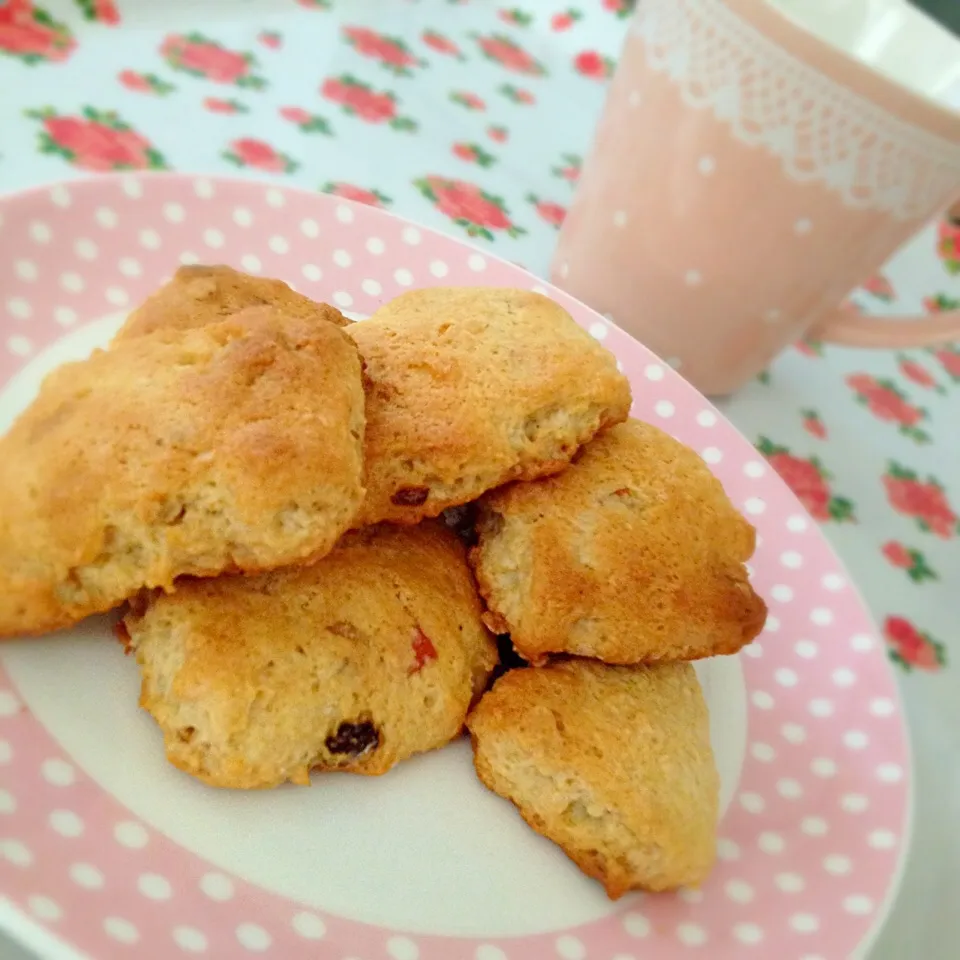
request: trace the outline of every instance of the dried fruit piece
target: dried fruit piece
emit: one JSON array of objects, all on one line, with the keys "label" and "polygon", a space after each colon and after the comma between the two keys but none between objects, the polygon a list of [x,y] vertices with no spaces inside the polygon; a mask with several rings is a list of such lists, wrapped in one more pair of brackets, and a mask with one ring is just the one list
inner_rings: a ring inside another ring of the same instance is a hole
[{"label": "dried fruit piece", "polygon": [[355,723],[351,722],[343,722],[338,727],[336,733],[326,738],[325,744],[330,754],[345,754],[355,757],[361,756],[376,748],[379,744],[379,731],[371,721],[364,720]]},{"label": "dried fruit piece", "polygon": [[414,663],[408,671],[410,675],[418,673],[427,662],[437,659],[438,655],[435,647],[429,638],[418,625],[414,630],[411,644],[414,654]]},{"label": "dried fruit piece", "polygon": [[427,500],[429,493],[429,488],[421,486],[403,487],[397,490],[391,497],[391,501],[394,505],[401,506],[418,506],[423,504]]}]

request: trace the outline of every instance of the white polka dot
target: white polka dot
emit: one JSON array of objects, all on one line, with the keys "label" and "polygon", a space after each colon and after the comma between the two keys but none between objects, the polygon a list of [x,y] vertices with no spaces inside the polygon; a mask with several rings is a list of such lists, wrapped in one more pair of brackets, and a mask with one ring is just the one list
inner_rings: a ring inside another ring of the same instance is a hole
[{"label": "white polka dot", "polygon": [[112,916],[105,919],[103,925],[104,930],[109,937],[119,942],[127,944],[133,944],[139,940],[139,933],[136,927],[129,921],[123,918]]},{"label": "white polka dot", "polygon": [[435,260],[430,263],[429,269],[432,275],[438,278],[443,278],[449,273],[449,267],[445,262],[440,260]]},{"label": "white polka dot", "polygon": [[70,868],[69,873],[71,878],[77,885],[87,889],[99,889],[103,887],[105,881],[102,872],[90,864],[81,862],[73,864]]},{"label": "white polka dot", "polygon": [[419,949],[414,942],[407,938],[403,937],[391,937],[387,942],[387,953],[395,960],[418,960],[419,956]]},{"label": "white polka dot", "polygon": [[760,461],[753,460],[745,463],[743,467],[743,473],[750,478],[758,478],[763,476],[766,472],[766,466]]},{"label": "white polka dot", "polygon": [[760,795],[754,792],[742,792],[739,797],[739,801],[742,807],[749,813],[761,813],[765,808],[765,801]]},{"label": "white polka dot", "polygon": [[602,340],[606,338],[609,332],[606,324],[599,322],[594,322],[589,328],[589,334],[598,340]]},{"label": "white polka dot", "polygon": [[[237,206],[232,212],[232,218],[235,224],[239,226],[248,227],[253,223],[253,216],[251,211],[247,207]],[[302,223],[307,223],[307,220]],[[308,221],[312,223],[314,221]]]},{"label": "white polka dot", "polygon": [[796,551],[786,551],[780,555],[780,561],[782,565],[791,569],[797,569],[803,565],[803,558],[801,554]]},{"label": "white polka dot", "polygon": [[54,309],[54,317],[57,323],[65,328],[73,325],[77,322],[77,314],[72,308],[60,306]]},{"label": "white polka dot", "polygon": [[17,259],[14,265],[15,272],[18,278],[27,282],[32,282],[36,280],[39,274],[38,267],[34,261],[26,259]]},{"label": "white polka dot", "polygon": [[282,191],[276,188],[271,187],[266,190],[265,198],[268,205],[275,208],[280,208],[284,206],[286,202],[285,197]]},{"label": "white polka dot", "polygon": [[832,672],[831,676],[834,683],[840,687],[848,687],[853,685],[856,681],[856,674],[851,670],[847,668],[838,668]]},{"label": "white polka dot", "polygon": [[711,410],[702,410],[697,414],[696,421],[700,426],[708,428],[714,426],[717,422],[717,415]]},{"label": "white polka dot", "polygon": [[904,773],[903,768],[899,765],[895,763],[883,763],[877,767],[876,773],[878,778],[885,783],[896,783],[902,780]]},{"label": "white polka dot", "polygon": [[[354,211],[348,204],[341,203],[336,206],[335,215],[338,221],[342,223],[351,223],[354,219]],[[408,243],[415,242],[407,240]]]},{"label": "white polka dot", "polygon": [[750,884],[738,879],[732,879],[727,882],[724,888],[728,898],[738,903],[745,904],[750,902],[754,899],[755,895],[754,889]]},{"label": "white polka dot", "polygon": [[806,516],[794,514],[787,519],[786,524],[787,528],[792,532],[804,532],[810,524]]},{"label": "white polka dot", "polygon": [[163,208],[163,214],[166,220],[173,223],[179,223],[183,221],[185,217],[185,211],[181,204],[174,202],[167,202]]},{"label": "white polka dot", "polygon": [[99,207],[95,212],[95,218],[98,224],[104,228],[111,229],[116,226],[119,220],[118,216],[112,208],[106,207]]},{"label": "white polka dot", "polygon": [[234,885],[231,879],[222,873],[208,872],[200,880],[200,889],[209,898],[219,902],[229,901],[234,895]]},{"label": "white polka dot", "polygon": [[806,913],[798,913],[791,916],[789,923],[792,929],[799,933],[812,933],[818,931],[820,924],[819,919],[814,915]]},{"label": "white polka dot", "polygon": [[798,874],[790,872],[778,873],[775,877],[775,884],[782,892],[789,893],[797,893],[802,891],[806,885],[803,877]]},{"label": "white polka dot", "polygon": [[788,668],[780,668],[775,671],[775,679],[780,686],[792,687],[796,685],[798,681],[798,677],[795,671]]},{"label": "white polka dot", "polygon": [[190,953],[202,953],[207,949],[208,943],[206,936],[200,931],[193,927],[189,926],[176,926],[172,932],[172,936],[175,943],[184,951]]},{"label": "white polka dot", "polygon": [[865,732],[858,730],[851,730],[844,733],[843,738],[844,744],[850,749],[857,750],[864,749],[869,743],[869,738]]},{"label": "white polka dot", "polygon": [[382,293],[382,286],[379,281],[371,278],[362,280],[361,289],[367,294],[371,296],[376,296]]},{"label": "white polka dot", "polygon": [[71,292],[79,292],[83,290],[85,285],[83,279],[78,273],[71,271],[67,271],[60,275],[60,283],[63,288]]},{"label": "white polka dot", "polygon": [[679,370],[682,365],[682,360],[676,356],[666,357],[666,362],[671,368],[675,370]]},{"label": "white polka dot", "polygon": [[13,754],[12,746],[10,744],[8,740],[0,739],[0,765],[5,765],[9,763],[12,758]]},{"label": "white polka dot", "polygon": [[89,261],[95,260],[99,253],[99,249],[95,242],[87,238],[80,238],[75,242],[74,247],[75,253],[82,259]]},{"label": "white polka dot", "polygon": [[394,278],[399,285],[404,286],[411,286],[413,279],[411,272],[403,267],[394,271]]},{"label": "white polka dot", "polygon": [[406,226],[402,232],[402,239],[404,243],[414,246],[420,244],[422,237],[420,230],[412,226]]},{"label": "white polka dot", "polygon": [[756,742],[751,745],[750,751],[752,756],[760,762],[768,763],[773,761],[776,757],[776,750],[770,745],[763,742]]},{"label": "white polka dot", "polygon": [[663,379],[664,375],[664,371],[662,366],[658,364],[650,364],[645,367],[644,372],[646,379],[653,381],[659,381]]},{"label": "white polka dot", "polygon": [[486,269],[487,263],[486,258],[479,254],[471,254],[467,261],[469,269],[475,272],[480,272]]},{"label": "white polka dot", "polygon": [[844,811],[852,813],[860,813],[865,811],[869,804],[868,798],[860,794],[844,794],[841,798],[840,805]]},{"label": "white polka dot", "polygon": [[15,798],[9,790],[0,788],[0,814],[9,814],[14,812],[17,808],[17,803]]},{"label": "white polka dot", "polygon": [[52,202],[59,207],[66,207],[70,206],[72,199],[70,192],[65,185],[59,184],[51,189],[49,195]]},{"label": "white polka dot", "polygon": [[48,818],[49,825],[56,832],[62,836],[71,838],[79,836],[84,832],[84,822],[74,811],[58,809],[51,812]]},{"label": "white polka dot", "polygon": [[796,779],[788,778],[781,778],[777,783],[777,790],[780,795],[786,799],[792,800],[800,798],[803,793],[802,787]]},{"label": "white polka dot", "polygon": [[758,709],[767,710],[771,709],[774,705],[774,699],[769,693],[759,690],[755,690],[751,695],[752,702]]},{"label": "white polka dot", "polygon": [[129,301],[129,296],[125,290],[116,286],[109,286],[105,292],[105,296],[108,302],[116,306],[121,306],[126,305]]},{"label": "white polka dot", "polygon": [[785,843],[781,835],[770,831],[761,832],[758,842],[758,846],[764,853],[771,854],[779,854],[785,849]]},{"label": "white polka dot", "polygon": [[896,846],[897,840],[895,834],[888,830],[874,830],[868,836],[868,845],[875,849],[891,849]]},{"label": "white polka dot", "polygon": [[832,592],[836,592],[841,590],[846,586],[846,582],[845,578],[835,573],[831,573],[823,576],[821,582],[824,588]]},{"label": "white polka dot", "polygon": [[752,515],[759,515],[766,511],[766,504],[764,500],[760,498],[754,497],[746,500],[744,504],[745,512]]},{"label": "white polka dot", "polygon": [[141,245],[148,249],[156,249],[160,247],[161,243],[161,239],[157,231],[150,229],[144,229],[139,231],[138,237]]},{"label": "white polka dot", "polygon": [[336,265],[344,268],[352,265],[352,258],[348,251],[342,249],[338,249],[333,252],[332,257],[333,261]]},{"label": "white polka dot", "polygon": [[612,220],[615,227],[624,227],[627,222],[627,213],[623,210],[617,210],[613,213]]},{"label": "white polka dot", "polygon": [[5,839],[0,841],[0,856],[8,862],[17,867],[26,867],[31,865],[34,859],[32,851],[22,842],[14,839]]},{"label": "white polka dot", "polygon": [[236,929],[236,938],[241,945],[248,950],[255,952],[262,952],[268,950],[272,943],[272,937],[263,927],[252,923],[242,923]]},{"label": "white polka dot", "polygon": [[587,956],[586,949],[581,941],[575,937],[569,935],[565,935],[558,938],[555,945],[557,955],[564,960],[584,960]]},{"label": "white polka dot", "polygon": [[273,252],[281,255],[287,253],[290,247],[289,243],[286,238],[280,235],[274,235],[269,238],[268,245],[269,249]]},{"label": "white polka dot", "polygon": [[756,924],[748,923],[739,923],[734,926],[733,930],[735,938],[742,943],[750,945],[758,943],[762,941],[764,936],[762,929]]},{"label": "white polka dot", "polygon": [[263,268],[260,260],[255,254],[246,254],[241,257],[241,264],[245,270],[251,273],[258,273]]},{"label": "white polka dot", "polygon": [[58,904],[50,898],[45,896],[31,896],[28,900],[28,905],[32,913],[39,918],[46,921],[53,922],[59,920],[62,915],[62,911]]},{"label": "white polka dot", "polygon": [[684,274],[684,281],[687,286],[694,287],[701,285],[703,279],[701,274],[698,270],[690,269]]},{"label": "white polka dot", "polygon": [[0,692],[0,717],[8,717],[13,716],[19,712],[21,708],[21,702],[12,692],[4,690]]},{"label": "white polka dot", "polygon": [[810,611],[810,619],[813,624],[820,626],[827,626],[834,622],[834,616],[833,611],[828,608],[818,607]]},{"label": "white polka dot", "polygon": [[637,938],[644,938],[650,935],[652,927],[650,922],[647,917],[640,913],[635,911],[631,911],[624,916],[623,923],[624,929],[628,935]]},{"label": "white polka dot", "polygon": [[201,258],[195,253],[191,251],[184,251],[178,256],[179,262],[183,265],[195,265],[200,263]]},{"label": "white polka dot", "polygon": [[775,600],[783,603],[792,601],[794,596],[793,589],[787,585],[777,584],[772,587],[770,591],[771,597]]},{"label": "white polka dot", "polygon": [[29,226],[29,235],[36,243],[47,244],[52,238],[52,232],[48,224],[42,221],[33,220]]},{"label": "white polka dot", "polygon": [[74,767],[66,761],[59,758],[51,758],[44,761],[41,766],[41,772],[44,779],[53,786],[69,786],[73,784],[76,778]]},{"label": "white polka dot", "polygon": [[197,196],[204,199],[208,199],[213,196],[214,188],[210,180],[206,178],[198,178],[193,182],[194,190]]},{"label": "white polka dot", "polygon": [[701,455],[705,462],[709,464],[715,464],[721,462],[723,456],[721,450],[716,447],[712,446],[704,449]]},{"label": "white polka dot", "polygon": [[808,836],[821,836],[826,834],[828,830],[828,826],[825,820],[820,817],[812,816],[803,818],[801,825],[801,831]]},{"label": "white polka dot", "polygon": [[139,876],[137,885],[141,894],[151,900],[166,900],[170,898],[172,894],[172,888],[170,882],[164,877],[158,874],[152,873],[146,873]]},{"label": "white polka dot", "polygon": [[293,917],[292,924],[293,928],[297,934],[306,939],[315,940],[322,939],[326,933],[326,926],[323,920],[315,914],[306,912],[300,912]]},{"label": "white polka dot", "polygon": [[127,176],[121,180],[121,189],[126,196],[132,199],[137,199],[143,196],[143,188],[140,180],[135,177]]},{"label": "white polka dot", "polygon": [[17,356],[27,356],[32,352],[33,348],[32,342],[26,337],[21,335],[15,335],[8,338],[7,343],[8,348],[11,353]]},{"label": "white polka dot", "polygon": [[665,400],[660,400],[655,405],[654,409],[657,415],[662,418],[669,418],[673,416],[675,412],[675,408],[672,402]]},{"label": "white polka dot", "polygon": [[804,659],[812,659],[817,656],[819,649],[818,644],[809,640],[801,640],[796,643],[794,648],[797,655]]},{"label": "white polka dot", "polygon": [[705,898],[703,891],[699,889],[683,887],[678,891],[678,895],[684,903],[694,904],[698,904],[703,902]]},{"label": "white polka dot", "polygon": [[837,854],[833,854],[824,858],[823,863],[824,869],[832,875],[839,876],[849,874],[852,868],[851,860],[846,856]]},{"label": "white polka dot", "polygon": [[837,772],[837,765],[832,759],[821,757],[817,757],[811,763],[811,770],[817,776],[825,779],[834,777]]},{"label": "white polka dot", "polygon": [[843,907],[846,912],[856,915],[865,915],[870,913],[874,910],[874,905],[872,899],[864,895],[853,895],[846,897],[843,901]]},{"label": "white polka dot", "polygon": [[878,717],[885,717],[893,715],[896,709],[896,706],[893,700],[883,697],[878,697],[871,700],[869,708],[871,714]]},{"label": "white polka dot", "polygon": [[132,849],[139,849],[145,847],[149,840],[149,836],[145,828],[139,823],[132,821],[121,821],[114,826],[114,839],[122,846]]},{"label": "white polka dot", "polygon": [[715,172],[716,166],[716,162],[713,156],[709,155],[704,155],[698,160],[697,167],[700,173],[705,176],[708,176]]},{"label": "white polka dot", "polygon": [[542,285],[538,284],[534,284],[530,288],[532,292],[544,295],[548,294],[547,288]]},{"label": "white polka dot", "polygon": [[345,291],[336,291],[333,295],[334,302],[340,307],[348,308],[353,304],[354,300],[353,296],[349,293]]},{"label": "white polka dot", "polygon": [[858,652],[867,652],[873,649],[875,641],[872,636],[864,634],[859,634],[852,637],[850,642],[852,649]]},{"label": "white polka dot", "polygon": [[785,740],[792,744],[799,744],[804,742],[807,736],[806,729],[798,723],[789,722],[782,725],[781,730],[781,734]]},{"label": "white polka dot", "polygon": [[834,712],[834,706],[832,701],[822,698],[816,698],[811,700],[808,706],[809,712],[816,717],[826,717],[831,716]]},{"label": "white polka dot", "polygon": [[718,858],[724,861],[734,861],[740,859],[740,847],[736,842],[726,838],[720,838],[717,842],[717,854]]},{"label": "white polka dot", "polygon": [[209,228],[204,231],[203,236],[205,244],[212,248],[218,249],[223,246],[225,239],[224,234],[219,229],[213,228]]},{"label": "white polka dot", "polygon": [[757,641],[753,641],[741,650],[740,652],[745,656],[756,659],[762,657],[763,653],[762,645]]},{"label": "white polka dot", "polygon": [[371,237],[367,239],[365,246],[368,252],[375,255],[379,255],[383,254],[386,248],[383,240],[377,237]]},{"label": "white polka dot", "polygon": [[491,945],[481,945],[476,950],[474,956],[475,960],[508,960],[507,954],[498,947]]},{"label": "white polka dot", "polygon": [[796,235],[804,235],[809,234],[812,229],[812,222],[807,218],[801,218],[794,222],[793,228]]},{"label": "white polka dot", "polygon": [[142,268],[139,262],[135,259],[131,257],[120,258],[119,265],[120,272],[129,277],[139,276],[142,272]]},{"label": "white polka dot", "polygon": [[767,310],[766,310],[763,316],[764,321],[769,324],[774,324],[780,321],[782,314],[778,308],[772,308]]},{"label": "white polka dot", "polygon": [[750,563],[745,563],[744,568],[749,578],[753,578],[756,572],[755,567]]},{"label": "white polka dot", "polygon": [[706,931],[698,924],[691,922],[685,922],[678,925],[676,931],[678,939],[684,944],[690,946],[697,946],[706,943],[707,939]]}]

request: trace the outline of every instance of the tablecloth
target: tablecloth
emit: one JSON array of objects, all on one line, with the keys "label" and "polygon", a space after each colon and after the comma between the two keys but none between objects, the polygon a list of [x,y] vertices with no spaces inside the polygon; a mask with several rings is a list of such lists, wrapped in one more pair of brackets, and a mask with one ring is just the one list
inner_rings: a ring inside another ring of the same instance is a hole
[{"label": "tablecloth", "polygon": [[[613,71],[629,12],[626,0],[526,0],[517,8],[485,0],[117,0],[0,0],[0,189],[8,191],[114,168],[246,174],[362,200],[474,242],[543,276]],[[874,953],[879,960],[956,957],[960,935],[960,837],[953,827],[960,809],[960,616],[960,345],[901,352],[869,352],[805,342],[796,344],[723,408],[804,502],[849,567],[872,609],[902,683],[915,753],[915,837],[900,898]],[[937,311],[960,305],[960,224],[945,220],[931,225],[851,297],[866,312]]]}]

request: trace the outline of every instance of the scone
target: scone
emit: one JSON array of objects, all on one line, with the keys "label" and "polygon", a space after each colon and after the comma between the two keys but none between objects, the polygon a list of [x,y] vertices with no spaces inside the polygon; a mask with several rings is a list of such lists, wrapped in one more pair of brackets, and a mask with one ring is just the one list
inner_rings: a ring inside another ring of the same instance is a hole
[{"label": "scone", "polygon": [[411,523],[475,499],[485,491],[513,479],[530,479],[559,471],[597,431],[626,418],[631,402],[628,382],[616,369],[615,358],[577,325],[560,306],[542,295],[522,290],[490,288],[428,288],[404,294],[380,309],[368,320],[348,327],[364,358],[368,380],[366,462],[368,494],[359,518],[362,525],[382,521]]},{"label": "scone", "polygon": [[321,319],[345,327],[350,321],[331,305],[316,302],[296,292],[280,280],[257,277],[242,273],[224,265],[189,265],[178,268],[173,277],[130,314],[114,338],[114,342],[164,329],[192,329],[221,320],[245,308],[256,306],[273,306],[283,311],[286,316],[307,320]]},{"label": "scone", "polygon": [[258,307],[194,331],[157,331],[57,369],[44,382],[37,398],[0,442],[0,636],[53,630],[114,606],[143,587],[169,587],[177,576],[261,570],[322,556],[352,524],[362,497],[364,398],[360,360],[353,342],[332,323],[294,318],[275,308]]},{"label": "scone", "polygon": [[585,873],[601,882],[612,900],[632,889],[660,891],[702,883],[714,863],[719,799],[719,779],[711,749],[707,708],[693,668],[687,663],[621,667],[574,659],[545,667],[512,671],[499,679],[468,718],[477,772],[484,785],[514,803],[532,828],[557,844]]},{"label": "scone", "polygon": [[130,612],[124,622],[143,674],[141,702],[161,726],[170,763],[212,785],[241,788],[270,787],[288,781],[306,785],[311,770],[338,770],[380,775],[410,755],[440,747],[461,733],[467,710],[483,690],[496,661],[496,647],[481,621],[481,608],[460,542],[438,522],[411,528],[369,528],[347,535],[329,555],[311,567],[291,568],[249,578],[233,577],[180,582],[175,593],[153,597],[142,612]]},{"label": "scone", "polygon": [[632,419],[600,435],[587,446],[578,460],[560,475],[532,483],[512,485],[481,499],[477,545],[471,554],[480,590],[488,605],[487,624],[497,633],[509,632],[520,655],[536,664],[552,653],[574,654],[621,664],[680,659],[685,660],[735,652],[761,632],[767,607],[750,585],[744,564],[754,552],[755,529],[735,510],[719,482],[696,453],[653,426]]}]

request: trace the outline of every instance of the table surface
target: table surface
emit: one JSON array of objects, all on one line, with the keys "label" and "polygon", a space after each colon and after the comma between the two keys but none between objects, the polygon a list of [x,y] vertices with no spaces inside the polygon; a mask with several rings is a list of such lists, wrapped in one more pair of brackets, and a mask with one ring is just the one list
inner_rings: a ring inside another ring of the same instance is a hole
[{"label": "table surface", "polygon": [[[514,229],[473,236],[474,242],[543,276],[598,115],[628,19],[620,0],[526,0],[520,9],[482,0],[138,0],[0,0],[0,190],[5,192],[122,166],[256,176],[362,199],[459,237],[477,233],[466,220],[454,221],[431,200],[425,178],[437,176],[472,184],[500,203]],[[953,828],[960,809],[960,680],[957,587],[960,583],[960,345],[894,354],[801,343],[787,350],[766,373],[721,407],[803,499],[857,580],[883,632],[902,684],[915,754],[915,835],[900,898],[872,956],[880,960],[953,958],[960,935],[960,834]],[[864,311],[880,314],[960,307],[960,227],[944,221],[925,230],[851,298]],[[2,28],[17,13],[29,12],[36,29],[15,34]],[[16,956],[13,947],[0,942],[0,957]]]}]

